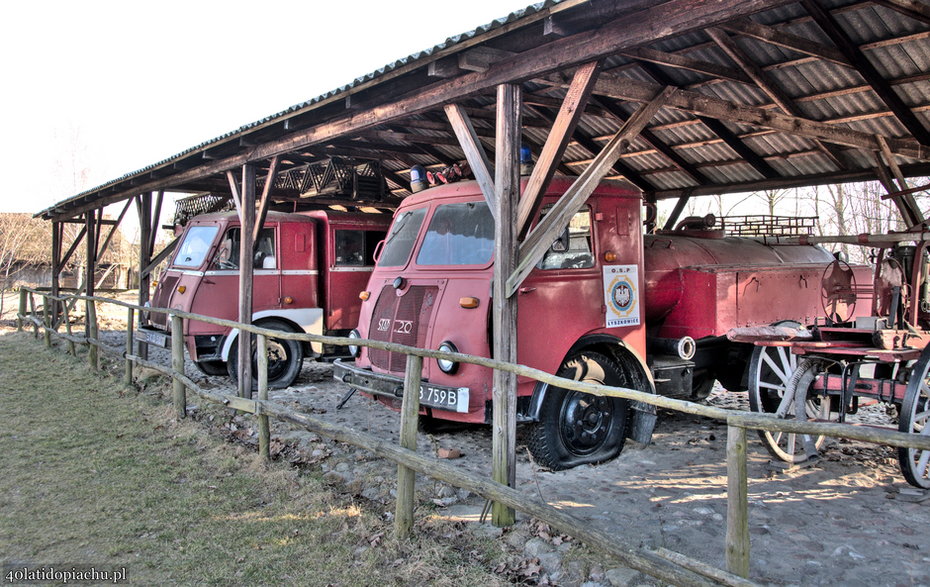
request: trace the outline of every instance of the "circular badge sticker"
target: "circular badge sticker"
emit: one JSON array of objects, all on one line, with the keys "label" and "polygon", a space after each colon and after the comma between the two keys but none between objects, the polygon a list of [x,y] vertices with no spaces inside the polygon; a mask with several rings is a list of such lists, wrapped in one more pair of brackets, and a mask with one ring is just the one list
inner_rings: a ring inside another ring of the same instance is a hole
[{"label": "circular badge sticker", "polygon": [[616,279],[611,283],[610,296],[611,304],[617,313],[624,315],[628,313],[633,305],[634,299],[634,292],[632,284],[624,276]]}]

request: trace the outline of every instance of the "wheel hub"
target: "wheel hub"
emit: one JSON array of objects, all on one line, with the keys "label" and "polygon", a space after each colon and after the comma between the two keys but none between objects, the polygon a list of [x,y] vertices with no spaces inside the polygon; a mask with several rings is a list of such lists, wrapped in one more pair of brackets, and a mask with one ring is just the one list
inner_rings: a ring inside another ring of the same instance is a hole
[{"label": "wheel hub", "polygon": [[613,417],[610,402],[605,398],[592,396],[584,393],[570,392],[571,396],[563,403],[563,412],[561,420],[560,431],[566,446],[573,452],[577,454],[584,454],[592,452],[598,449],[607,437],[611,427]]}]

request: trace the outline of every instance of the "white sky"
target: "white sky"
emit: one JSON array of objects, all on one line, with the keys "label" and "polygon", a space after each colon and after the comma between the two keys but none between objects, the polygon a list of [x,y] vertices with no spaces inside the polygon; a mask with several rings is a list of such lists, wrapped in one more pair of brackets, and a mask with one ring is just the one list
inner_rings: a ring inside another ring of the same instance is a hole
[{"label": "white sky", "polygon": [[195,145],[339,87],[390,62],[429,47],[531,4],[529,0],[387,0],[267,0],[263,2],[175,0],[144,1],[55,0],[48,2],[4,2],[0,11],[0,105],[5,121],[0,157],[5,185],[0,194],[0,212],[37,212],[56,202],[166,158]]}]

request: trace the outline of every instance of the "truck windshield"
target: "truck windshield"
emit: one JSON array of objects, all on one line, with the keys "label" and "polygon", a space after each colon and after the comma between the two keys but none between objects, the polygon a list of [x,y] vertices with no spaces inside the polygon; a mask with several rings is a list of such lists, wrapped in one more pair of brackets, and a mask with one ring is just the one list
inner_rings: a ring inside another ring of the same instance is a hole
[{"label": "truck windshield", "polygon": [[174,265],[184,267],[199,267],[203,262],[218,231],[218,227],[214,226],[191,226],[188,230],[183,242],[181,244],[174,261]]},{"label": "truck windshield", "polygon": [[405,265],[408,259],[426,212],[426,208],[420,208],[400,213],[394,221],[380,257],[377,264],[382,267],[393,267]]},{"label": "truck windshield", "polygon": [[442,205],[436,208],[417,256],[417,265],[483,265],[490,262],[494,247],[494,221],[486,202],[468,202]]}]

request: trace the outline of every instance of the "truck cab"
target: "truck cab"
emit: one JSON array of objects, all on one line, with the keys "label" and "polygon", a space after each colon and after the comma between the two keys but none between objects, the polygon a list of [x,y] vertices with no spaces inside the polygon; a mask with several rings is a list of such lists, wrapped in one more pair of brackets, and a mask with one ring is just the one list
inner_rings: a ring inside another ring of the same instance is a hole
[{"label": "truck cab", "polygon": [[[373,254],[377,243],[383,240],[389,219],[385,214],[351,213],[320,210],[300,213],[269,212],[254,246],[253,323],[277,330],[318,334],[345,335],[359,319],[360,303],[357,292],[365,286],[373,268]],[[158,281],[151,305],[231,320],[238,319],[240,224],[235,212],[199,215],[189,222],[180,236],[177,250]],[[238,330],[187,319],[183,323],[185,340],[190,356],[201,370],[210,375],[236,374]],[[326,350],[320,345],[281,340],[269,342],[269,386],[286,388],[298,375],[303,357],[320,357]],[[141,335],[150,343],[165,345],[171,324],[165,314],[151,313]]]},{"label": "truck cab", "polygon": [[[643,246],[640,193],[626,183],[603,182],[573,218],[518,290],[518,363],[572,378],[653,392],[653,384],[645,362],[646,336],[642,313]],[[362,299],[361,317],[355,337],[491,357],[491,300],[494,253],[494,220],[476,182],[463,180],[407,197],[399,208]],[[649,437],[655,417],[646,406],[632,406],[624,399],[595,397],[562,389],[551,389],[528,378],[518,378],[518,418],[532,426],[530,447],[539,462],[556,469],[615,457],[627,436]],[[492,370],[477,365],[428,360],[424,362],[420,397],[421,411],[424,417],[474,423],[490,423]],[[393,407],[399,407],[406,355],[373,349],[361,349],[354,364],[337,361],[335,377]],[[542,207],[540,219],[571,183],[571,178],[556,178],[551,182]]]}]

